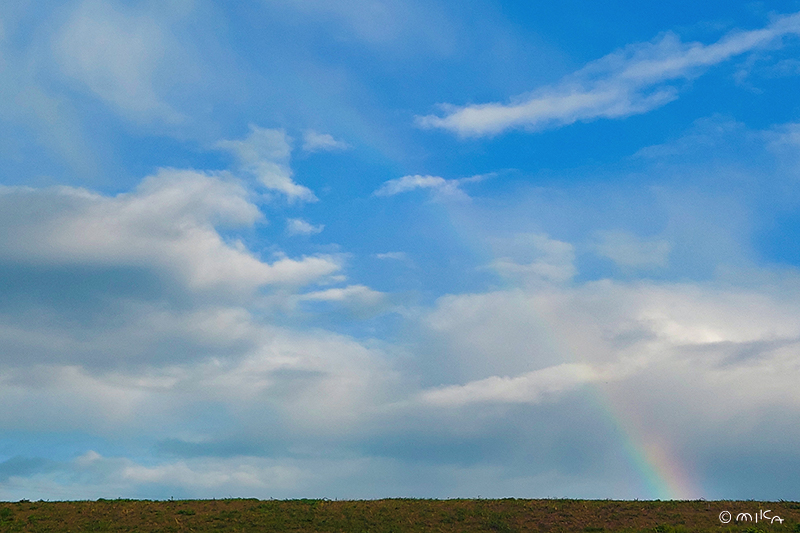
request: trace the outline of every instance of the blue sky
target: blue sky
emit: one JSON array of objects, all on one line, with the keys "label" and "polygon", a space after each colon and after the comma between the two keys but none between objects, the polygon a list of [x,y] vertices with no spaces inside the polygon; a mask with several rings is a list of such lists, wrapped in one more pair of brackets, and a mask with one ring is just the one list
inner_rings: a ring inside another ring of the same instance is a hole
[{"label": "blue sky", "polygon": [[679,2],[649,6],[631,2],[474,2],[369,0],[209,1],[18,0],[0,5],[0,411],[0,499],[288,497],[516,497],[796,499],[800,469],[800,247],[800,103],[800,2]]}]

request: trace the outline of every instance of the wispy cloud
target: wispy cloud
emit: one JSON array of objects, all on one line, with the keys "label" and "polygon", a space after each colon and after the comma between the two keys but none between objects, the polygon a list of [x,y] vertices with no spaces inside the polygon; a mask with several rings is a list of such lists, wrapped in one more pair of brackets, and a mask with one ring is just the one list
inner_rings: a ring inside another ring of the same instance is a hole
[{"label": "wispy cloud", "polygon": [[317,201],[316,197],[311,190],[293,181],[292,177],[293,173],[289,165],[291,150],[290,139],[283,130],[262,128],[254,125],[250,125],[250,134],[244,140],[224,140],[217,143],[217,147],[231,153],[237,158],[241,170],[253,175],[266,188],[285,194],[289,200]]},{"label": "wispy cloud", "polygon": [[696,77],[708,68],[737,56],[769,45],[786,35],[800,33],[800,13],[780,17],[767,27],[759,30],[732,32],[713,44],[682,43],[676,34],[668,33],[649,43],[633,44],[593,62],[555,85],[545,87],[515,98],[509,103],[490,103],[464,106],[444,105],[445,114],[417,117],[417,124],[424,128],[439,128],[449,130],[463,137],[477,137],[497,134],[512,128],[523,128],[536,131],[599,118],[618,118],[648,112],[678,98],[679,90],[675,82]]},{"label": "wispy cloud", "polygon": [[450,52],[454,46],[455,32],[452,22],[439,7],[428,2],[389,0],[350,0],[342,2],[333,2],[325,0],[293,0],[288,2],[263,2],[273,9],[277,9],[279,16],[281,11],[293,11],[301,16],[306,23],[314,24],[315,30],[319,32],[330,32],[339,39],[350,41],[358,41],[362,46],[409,49],[423,51],[427,55],[434,53],[441,54]]},{"label": "wispy cloud", "polygon": [[404,261],[408,260],[407,254],[403,252],[388,252],[384,253],[379,253],[375,254],[375,258],[383,260],[395,260]]},{"label": "wispy cloud", "polygon": [[622,268],[651,268],[666,267],[671,246],[668,241],[659,239],[643,239],[631,233],[622,231],[597,231],[596,236],[596,241],[594,248],[598,254],[612,260]]},{"label": "wispy cloud", "polygon": [[572,244],[552,239],[544,234],[531,233],[529,234],[518,234],[510,238],[503,239],[497,238],[493,240],[493,247],[502,254],[492,262],[489,266],[505,279],[525,285],[533,285],[543,283],[561,283],[569,281],[578,273],[574,264],[575,258],[574,248]]},{"label": "wispy cloud", "polygon": [[376,291],[364,285],[351,285],[343,288],[334,288],[303,294],[296,297],[297,301],[336,302],[351,306],[366,307],[370,307],[378,305],[384,302],[386,296],[383,292]]},{"label": "wispy cloud", "polygon": [[461,196],[465,197],[466,195],[460,188],[461,184],[466,183],[481,181],[495,174],[484,174],[458,179],[446,179],[438,176],[424,175],[409,175],[396,179],[388,180],[378,189],[373,194],[380,197],[387,197],[418,189],[429,189],[443,195],[452,196]]},{"label": "wispy cloud", "polygon": [[331,134],[322,134],[312,130],[305,130],[303,137],[303,150],[308,152],[344,150],[350,147],[348,144],[342,141],[336,140]]},{"label": "wispy cloud", "polygon": [[57,33],[52,43],[54,55],[64,74],[80,82],[98,97],[124,114],[139,121],[146,121],[157,118],[170,122],[182,120],[182,116],[163,101],[159,92],[159,68],[164,68],[165,56],[173,56],[177,53],[158,21],[148,16],[116,9],[110,4],[88,0],[80,4],[61,31]]},{"label": "wispy cloud", "polygon": [[322,224],[316,226],[300,218],[291,218],[286,220],[286,232],[290,235],[312,235],[320,233],[324,229],[324,225]]},{"label": "wispy cloud", "polygon": [[442,177],[427,175],[408,175],[400,178],[386,181],[381,187],[374,192],[375,196],[390,196],[418,189],[434,189],[441,192],[455,192],[459,189],[456,180],[446,180]]},{"label": "wispy cloud", "polygon": [[498,402],[503,403],[537,403],[543,400],[546,395],[568,391],[598,379],[599,373],[590,366],[583,364],[562,364],[515,377],[504,377],[494,376],[462,385],[447,386],[426,391],[421,394],[421,400],[425,403],[446,407],[456,407],[476,403]]}]

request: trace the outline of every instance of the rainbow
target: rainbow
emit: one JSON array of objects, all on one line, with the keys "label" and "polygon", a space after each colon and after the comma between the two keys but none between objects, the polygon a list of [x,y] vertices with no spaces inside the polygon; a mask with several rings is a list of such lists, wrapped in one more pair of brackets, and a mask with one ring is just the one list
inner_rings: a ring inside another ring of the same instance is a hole
[{"label": "rainbow", "polygon": [[652,430],[644,421],[645,415],[633,411],[629,402],[620,401],[605,391],[600,386],[594,385],[594,391],[597,402],[617,431],[621,446],[631,466],[639,475],[643,483],[646,499],[673,500],[685,500],[698,499],[701,493],[697,482],[691,474],[692,469],[687,466],[685,459],[681,457],[667,437]]},{"label": "rainbow", "polygon": [[[647,413],[639,412],[630,401],[615,395],[601,383],[591,385],[595,402],[619,437],[619,445],[633,470],[640,478],[642,499],[679,500],[698,499],[702,493],[685,458],[680,455],[667,435],[660,432],[649,423]],[[485,231],[475,217],[466,211],[463,205],[455,203],[444,205],[450,226],[457,238],[482,260],[488,263],[495,258],[477,236],[483,235]],[[584,362],[572,348],[551,335],[544,343],[561,355],[564,362]],[[543,331],[554,331],[547,323]]]}]

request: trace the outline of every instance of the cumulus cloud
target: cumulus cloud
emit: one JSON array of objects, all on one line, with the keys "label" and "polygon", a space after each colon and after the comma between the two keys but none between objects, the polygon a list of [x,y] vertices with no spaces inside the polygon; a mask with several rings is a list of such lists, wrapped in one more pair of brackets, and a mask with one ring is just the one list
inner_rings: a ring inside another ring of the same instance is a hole
[{"label": "cumulus cloud", "polygon": [[321,233],[325,226],[322,224],[315,226],[305,220],[297,218],[291,218],[286,220],[286,232],[290,235],[311,235]]},{"label": "cumulus cloud", "polygon": [[345,142],[336,140],[331,134],[321,134],[313,130],[305,130],[303,137],[303,150],[308,152],[344,150],[350,147]]},{"label": "cumulus cloud", "polygon": [[[83,366],[93,369],[173,363],[217,357],[240,357],[264,341],[249,308],[257,300],[269,309],[271,298],[286,298],[302,286],[341,279],[341,260],[337,256],[321,255],[291,258],[279,253],[266,260],[249,251],[240,240],[222,237],[221,230],[254,225],[263,217],[243,186],[228,176],[163,168],[130,192],[109,196],[69,187],[42,189],[7,187],[0,189],[0,224],[6,229],[0,238],[0,288],[6,296],[0,304],[0,342],[5,346],[6,364],[73,365],[72,375],[79,377]],[[16,371],[6,377],[17,382],[25,376]],[[79,390],[92,390],[83,383]],[[119,400],[130,396],[118,393]]]},{"label": "cumulus cloud", "polygon": [[695,77],[708,68],[740,55],[771,45],[784,36],[800,33],[800,13],[776,18],[769,26],[759,30],[731,32],[717,42],[707,45],[699,43],[682,43],[676,35],[669,33],[650,43],[634,44],[591,63],[556,85],[539,89],[530,94],[517,97],[507,104],[493,103],[464,106],[444,105],[444,116],[430,115],[416,118],[419,126],[426,128],[442,128],[466,137],[475,137],[498,134],[511,128],[523,128],[536,131],[599,118],[619,118],[648,112],[676,99],[679,91],[674,82]]},{"label": "cumulus cloud", "polygon": [[[726,487],[722,470],[739,468],[745,463],[756,472],[769,457],[780,456],[791,462],[788,444],[787,424],[800,418],[800,397],[791,383],[800,366],[800,330],[791,318],[797,311],[798,280],[787,278],[777,287],[765,285],[745,289],[707,283],[590,282],[567,288],[550,287],[442,297],[427,321],[439,366],[425,365],[427,385],[416,398],[419,404],[467,425],[472,417],[496,417],[523,425],[530,424],[527,413],[550,413],[554,416],[538,428],[553,436],[558,419],[568,425],[584,425],[580,398],[593,398],[615,419],[623,438],[644,453],[656,453],[697,476],[674,480],[675,496],[750,494],[752,489]],[[777,469],[769,468],[752,475],[747,483],[777,496],[791,490],[792,480]],[[587,460],[594,445],[587,443],[579,447],[581,460]],[[732,450],[744,447],[752,451],[748,456]],[[722,460],[718,454],[724,449],[732,452]],[[529,443],[528,454],[537,448]],[[594,429],[595,438],[604,433]]]},{"label": "cumulus cloud", "polygon": [[[501,441],[524,457],[524,463],[503,462],[490,477],[500,494],[518,494],[514,479],[528,478],[525,490],[547,495],[554,485],[530,477],[543,468],[565,477],[570,469],[568,457],[555,456],[562,438],[580,448],[581,461],[602,466],[612,454],[602,429],[592,428],[592,442],[575,441],[590,423],[582,394],[601,394],[634,427],[648,428],[647,420],[659,417],[658,437],[692,453],[722,444],[722,439],[762,439],[784,429],[767,427],[754,436],[752,429],[766,409],[779,410],[791,419],[800,408],[796,385],[800,331],[796,321],[798,284],[789,278],[779,287],[736,288],[708,283],[594,282],[569,285],[553,284],[441,297],[432,309],[417,316],[435,355],[414,353],[438,371],[416,376],[414,365],[394,365],[389,354],[375,344],[321,331],[301,332],[265,325],[243,310],[198,311],[183,327],[185,337],[194,339],[194,358],[175,358],[175,353],[144,367],[108,369],[53,362],[0,372],[0,401],[7,407],[0,416],[3,427],[68,431],[76,428],[111,434],[148,429],[150,437],[213,444],[232,426],[239,434],[241,451],[225,455],[208,445],[204,454],[141,463],[92,453],[64,466],[14,463],[7,468],[21,473],[0,486],[5,495],[32,488],[34,481],[54,495],[73,482],[58,473],[79,471],[107,490],[181,490],[183,494],[210,497],[222,490],[250,496],[276,492],[288,496],[315,489],[324,491],[344,479],[355,480],[350,496],[386,496],[406,486],[378,456],[402,469],[415,467],[421,454],[446,452],[464,476],[497,457],[479,446],[499,446]],[[304,302],[369,305],[380,301],[381,294],[364,286],[354,285],[299,294]],[[464,495],[449,471],[436,490],[413,484],[416,495]],[[89,337],[91,343],[138,344],[105,326]],[[481,452],[466,466],[458,462],[458,443],[473,442]],[[383,480],[367,492],[361,461],[380,469]],[[154,315],[150,327],[134,325],[144,339],[158,323],[170,330],[169,314]],[[209,410],[225,412],[225,423],[207,418]],[[35,404],[40,415],[31,421],[23,406]],[[357,448],[358,464],[339,461],[338,457],[351,457]],[[440,468],[452,463],[436,459],[427,468]],[[269,449],[270,438],[279,442],[280,454]],[[75,482],[72,495],[91,487]],[[325,465],[307,461],[320,456]],[[569,484],[559,477],[559,491]],[[63,343],[47,349],[64,350]]]},{"label": "cumulus cloud", "polygon": [[[718,415],[732,416],[737,409],[753,414],[775,402],[797,410],[800,398],[780,375],[799,364],[800,328],[791,318],[797,306],[792,296],[766,290],[719,288],[702,284],[654,283],[624,283],[600,281],[573,287],[507,291],[443,297],[427,319],[432,332],[446,339],[445,352],[456,354],[466,383],[427,390],[422,397],[444,406],[474,402],[511,402],[538,401],[545,392],[567,391],[582,383],[603,381],[609,388],[628,391],[626,402],[644,402],[658,410],[669,410],[680,404],[690,418],[697,418],[689,425],[700,432],[700,421],[718,423]],[[668,402],[664,396],[671,387],[704,399],[703,407],[690,407],[676,397]],[[791,282],[783,289],[794,295],[799,288]],[[697,390],[691,394],[681,380],[688,380]],[[662,379],[655,392],[653,381]],[[735,381],[737,388],[726,388]],[[745,378],[749,371],[752,382]]]},{"label": "cumulus cloud", "polygon": [[289,165],[291,150],[290,139],[283,130],[269,129],[251,125],[248,137],[242,140],[225,140],[218,142],[216,146],[233,154],[237,159],[241,170],[253,176],[262,185],[268,189],[283,193],[289,200],[316,201],[316,197],[310,189],[294,182],[292,178],[293,173]]},{"label": "cumulus cloud", "polygon": [[[303,332],[270,325],[271,296],[289,299],[302,286],[342,279],[340,259],[325,254],[294,259],[278,253],[268,261],[249,250],[239,239],[221,233],[257,225],[264,218],[244,184],[225,172],[161,169],[130,191],[111,196],[73,187],[0,187],[0,287],[0,343],[5,347],[0,372],[0,401],[9,408],[0,415],[0,426],[25,431],[41,430],[116,435],[129,431],[145,431],[151,437],[217,439],[220,419],[208,414],[209,405],[227,412],[224,423],[245,430],[247,440],[262,437],[265,417],[274,421],[269,430],[285,441],[290,434],[337,436],[351,433],[378,406],[397,394],[398,377],[381,351],[343,335],[321,331]],[[196,483],[212,492],[222,488],[273,487],[270,473],[262,484],[237,474],[216,475],[208,464],[140,465],[87,452],[80,460],[57,470],[85,477],[92,464],[99,467],[97,482],[108,490],[174,482],[188,490]],[[34,459],[23,459],[0,468],[2,494],[33,479],[50,494],[79,495],[80,483],[67,489]],[[360,284],[306,293],[299,296],[303,302],[331,302],[349,308],[375,308],[384,296]],[[25,406],[38,405],[37,417],[31,417]],[[279,157],[286,147],[271,143]],[[116,471],[109,479],[99,474]]]},{"label": "cumulus cloud", "polygon": [[[427,319],[431,330],[447,339],[445,351],[457,354],[466,383],[429,388],[420,393],[421,401],[446,408],[485,403],[537,403],[567,393],[589,383],[624,391],[631,396],[624,401],[652,403],[654,409],[667,410],[684,401],[666,401],[663,395],[672,387],[688,392],[689,386],[679,382],[688,379],[705,399],[704,408],[693,407],[689,416],[716,424],[721,413],[726,420],[739,408],[755,417],[758,410],[776,402],[796,410],[800,396],[786,389],[779,393],[770,387],[788,387],[788,382],[777,375],[800,364],[800,328],[790,320],[795,305],[791,297],[748,289],[730,290],[695,284],[617,283],[602,280],[567,289],[518,290],[444,297]],[[659,377],[658,393],[649,388]],[[693,430],[701,431],[697,420],[690,424]],[[737,389],[725,388],[736,381]],[[750,383],[744,377],[752,371]]]},{"label": "cumulus cloud", "polygon": [[[272,420],[269,437],[284,441],[292,434],[336,436],[358,430],[380,404],[397,398],[401,380],[380,349],[367,346],[346,336],[325,332],[304,333],[271,326],[238,309],[220,309],[214,314],[199,309],[181,325],[182,312],[160,313],[151,307],[119,319],[149,319],[151,323],[125,325],[96,321],[79,328],[62,328],[51,331],[52,344],[37,342],[41,333],[32,323],[25,340],[36,356],[18,361],[11,345],[0,368],[0,397],[7,407],[0,416],[2,427],[33,431],[89,431],[108,435],[145,430],[151,437],[183,437],[218,438],[221,420],[203,413],[212,405],[227,412],[223,425],[256,440],[264,436],[264,419]],[[37,417],[30,417],[25,405],[37,405]],[[337,297],[323,294],[319,298]]]},{"label": "cumulus cloud", "polygon": [[6,188],[0,190],[3,226],[8,229],[0,239],[0,258],[23,264],[79,264],[153,267],[170,274],[192,289],[223,287],[239,291],[270,284],[304,285],[339,270],[339,264],[330,257],[281,258],[271,264],[263,262],[237,242],[226,242],[215,227],[252,225],[262,216],[241,185],[214,175],[193,171],[163,169],[146,179],[133,192],[107,197],[86,190],[66,187],[48,189]]}]

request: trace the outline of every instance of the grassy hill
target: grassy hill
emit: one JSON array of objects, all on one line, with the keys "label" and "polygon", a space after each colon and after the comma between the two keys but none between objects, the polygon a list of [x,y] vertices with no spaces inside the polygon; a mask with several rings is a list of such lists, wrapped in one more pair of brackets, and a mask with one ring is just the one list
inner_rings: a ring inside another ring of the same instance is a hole
[{"label": "grassy hill", "polygon": [[[223,500],[176,500],[164,501],[108,500],[64,502],[0,502],[0,532],[82,532],[97,531],[120,532],[419,532],[647,532],[654,533],[695,532],[800,533],[800,502],[716,501],[638,501],[485,499],[473,500],[436,500],[392,499],[367,501],[293,500],[284,501],[274,500],[227,499]],[[760,512],[769,510],[768,516],[779,516],[784,522],[772,522],[761,517]],[[731,521],[725,525],[719,520],[722,511],[731,512]],[[750,520],[744,515],[737,521],[737,514],[750,513]]]}]

